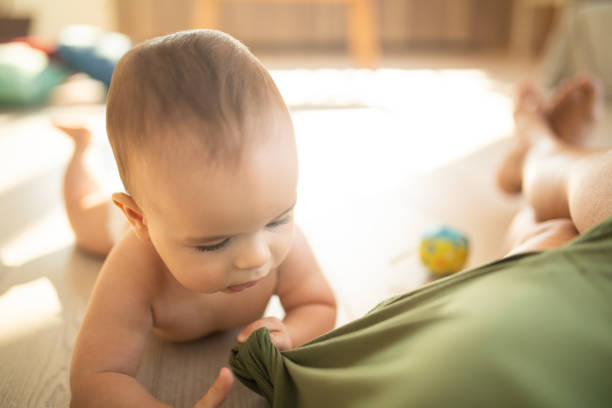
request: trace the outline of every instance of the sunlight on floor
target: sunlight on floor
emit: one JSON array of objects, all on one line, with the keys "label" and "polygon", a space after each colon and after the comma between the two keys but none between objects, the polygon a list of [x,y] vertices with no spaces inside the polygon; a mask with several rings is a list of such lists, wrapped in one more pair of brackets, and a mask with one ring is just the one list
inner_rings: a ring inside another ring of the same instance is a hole
[{"label": "sunlight on floor", "polygon": [[[512,98],[498,90],[504,86],[494,82],[484,71],[472,69],[460,70],[417,70],[383,69],[374,71],[321,69],[317,70],[273,70],[272,74],[287,103],[295,113],[296,131],[309,137],[326,131],[343,139],[344,149],[351,150],[388,143],[388,137],[393,137],[395,146],[387,145],[387,152],[393,156],[398,148],[405,155],[404,160],[411,170],[428,171],[445,164],[509,134],[513,125],[511,116]],[[360,124],[364,123],[364,115],[369,115],[372,125],[368,127],[367,146],[356,146],[351,134],[362,129]],[[319,109],[329,111],[325,123],[315,123],[311,120],[300,120],[304,112]],[[353,118],[336,110],[350,108],[370,109],[369,113],[353,112]],[[377,168],[389,159],[385,157],[380,157],[380,162],[369,163],[368,168]],[[357,124],[357,129],[350,127]]]},{"label": "sunlight on floor", "polygon": [[55,136],[49,126],[48,119],[42,115],[36,115],[35,119],[28,121],[28,129],[21,129],[18,125],[2,127],[3,134],[0,138],[0,152],[3,152],[2,157],[3,168],[11,170],[0,172],[0,194],[10,190],[29,180],[33,179],[45,173],[50,167],[67,160],[72,147],[69,139]]},{"label": "sunlight on floor", "polygon": [[375,71],[353,70],[316,69],[312,70],[274,70],[272,74],[292,111],[300,157],[300,207],[314,217],[315,206],[325,198],[342,196],[347,199],[376,193],[400,186],[408,177],[433,171],[509,135],[512,130],[512,99],[503,91],[509,85],[497,83],[482,70],[414,70],[384,69]]},{"label": "sunlight on floor", "polygon": [[[52,127],[50,119],[56,117],[74,117],[95,128],[97,132],[104,131],[104,106],[95,106],[78,107],[50,107],[27,114],[6,115],[1,127],[0,148],[3,164],[11,171],[0,172],[0,194],[3,198],[0,204],[0,209],[6,216],[11,217],[11,224],[18,225],[19,229],[4,231],[0,239],[0,261],[3,266],[14,267],[74,244],[74,237],[63,209],[61,180],[63,171],[70,157],[73,147],[71,140],[59,131]],[[112,159],[111,149],[105,146],[98,149],[98,144],[106,144],[105,136],[100,135],[100,141],[96,145],[96,153],[108,150],[108,154],[101,154],[96,162]],[[102,169],[103,185],[107,180],[114,183],[117,176],[110,175],[109,167],[105,165]]]},{"label": "sunlight on floor", "polygon": [[13,286],[0,296],[0,345],[4,344],[29,334],[51,326],[60,325],[62,320],[61,316],[62,308],[56,290],[48,278],[42,277],[26,283]]},{"label": "sunlight on floor", "polygon": [[74,236],[70,228],[66,217],[62,208],[48,214],[22,230],[16,235],[0,246],[0,262],[7,266],[17,266],[22,265],[34,259],[66,247],[72,245],[74,241]]},{"label": "sunlight on floor", "polygon": [[411,70],[401,69],[360,70],[355,69],[296,69],[292,70],[272,70],[271,73],[288,105],[298,107],[310,107],[314,106],[332,108],[363,106],[394,109],[403,107],[409,109],[420,106],[423,102],[434,101],[447,95],[454,95],[468,103],[477,95],[487,90],[491,84],[486,73],[482,70],[472,69]]}]

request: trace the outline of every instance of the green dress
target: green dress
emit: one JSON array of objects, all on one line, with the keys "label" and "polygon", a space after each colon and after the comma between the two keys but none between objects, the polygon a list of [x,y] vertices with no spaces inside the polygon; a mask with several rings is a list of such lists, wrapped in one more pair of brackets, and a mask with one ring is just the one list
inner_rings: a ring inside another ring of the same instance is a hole
[{"label": "green dress", "polygon": [[566,407],[612,407],[612,217],[562,248],[543,252],[517,255],[437,281],[412,292],[386,300],[363,317],[290,351],[280,352],[271,344],[267,330],[261,329],[251,335],[245,343],[232,350],[230,364],[236,376],[246,385],[263,396],[275,407]]}]

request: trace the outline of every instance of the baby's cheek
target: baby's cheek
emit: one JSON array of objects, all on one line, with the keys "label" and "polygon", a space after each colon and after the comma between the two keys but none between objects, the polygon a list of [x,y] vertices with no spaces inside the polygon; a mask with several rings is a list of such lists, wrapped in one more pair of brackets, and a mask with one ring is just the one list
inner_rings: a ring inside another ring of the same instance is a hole
[{"label": "baby's cheek", "polygon": [[287,256],[292,246],[293,242],[293,235],[292,231],[282,235],[279,240],[275,242],[272,249],[272,253],[274,258],[274,263],[277,267]]},{"label": "baby's cheek", "polygon": [[223,284],[223,273],[218,272],[218,267],[214,261],[204,259],[201,253],[197,251],[193,251],[193,253],[185,253],[180,256],[172,258],[172,263],[171,272],[179,282],[188,289],[200,292],[212,293],[218,291]]},{"label": "baby's cheek", "polygon": [[199,282],[203,285],[207,286],[207,288],[213,291],[226,286],[227,282],[227,278],[230,274],[230,270],[229,265],[212,261],[214,262],[204,262],[197,267],[197,274]]}]

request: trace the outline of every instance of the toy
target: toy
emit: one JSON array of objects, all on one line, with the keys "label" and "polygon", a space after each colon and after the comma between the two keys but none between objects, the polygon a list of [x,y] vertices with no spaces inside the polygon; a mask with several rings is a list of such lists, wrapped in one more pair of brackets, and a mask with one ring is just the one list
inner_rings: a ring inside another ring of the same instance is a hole
[{"label": "toy", "polygon": [[64,69],[50,61],[47,54],[22,42],[8,42],[0,45],[0,104],[13,106],[26,105],[34,105],[43,103],[55,87],[64,81],[67,76],[68,72]]},{"label": "toy", "polygon": [[469,252],[469,241],[463,234],[456,230],[445,226],[440,226],[433,229],[424,234],[420,244],[420,257],[423,263],[434,276],[440,277],[452,274],[459,271],[465,265]]},{"label": "toy", "polygon": [[58,53],[71,69],[85,73],[92,77],[101,81],[108,87],[116,64],[124,53],[130,49],[131,43],[128,37],[120,33],[106,32],[93,26],[83,25],[72,25],[64,28],[59,35]]}]

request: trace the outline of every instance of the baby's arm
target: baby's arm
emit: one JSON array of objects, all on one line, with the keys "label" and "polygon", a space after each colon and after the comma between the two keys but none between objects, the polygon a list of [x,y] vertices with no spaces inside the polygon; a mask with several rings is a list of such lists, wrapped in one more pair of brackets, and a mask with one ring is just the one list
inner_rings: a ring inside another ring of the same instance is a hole
[{"label": "baby's arm", "polygon": [[336,302],[332,290],[324,276],[304,235],[297,226],[293,245],[286,259],[279,267],[279,279],[277,289],[277,294],[286,313],[285,317],[282,322],[272,318],[264,318],[249,325],[239,334],[239,341],[245,341],[249,334],[261,327],[266,327],[270,329],[272,342],[281,350],[297,347],[334,328],[336,317]]},{"label": "baby's arm", "polygon": [[137,406],[156,407],[167,407],[148,393],[144,387],[134,378],[137,372],[147,337],[153,325],[152,300],[155,288],[156,262],[151,250],[132,233],[128,233],[115,247],[110,253],[103,266],[95,286],[74,350],[70,376],[72,396],[71,407],[133,407]]}]

